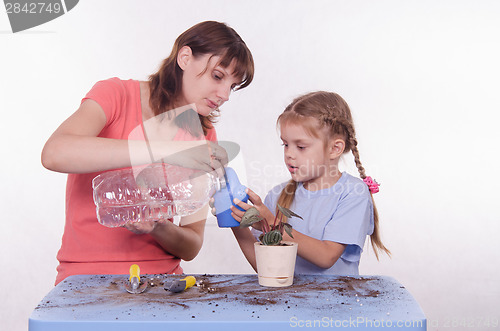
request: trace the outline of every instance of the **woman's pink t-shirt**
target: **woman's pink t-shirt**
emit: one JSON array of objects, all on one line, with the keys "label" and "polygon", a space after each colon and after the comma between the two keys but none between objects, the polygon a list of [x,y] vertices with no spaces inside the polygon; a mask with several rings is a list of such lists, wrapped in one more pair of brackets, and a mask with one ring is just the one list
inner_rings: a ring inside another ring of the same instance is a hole
[{"label": "woman's pink t-shirt", "polygon": [[[137,262],[141,269],[141,273],[149,274],[166,273],[183,273],[180,264],[180,259],[168,253],[148,234],[138,235],[124,228],[108,228],[98,223],[96,212],[96,207],[93,200],[92,179],[100,173],[90,173],[86,174],[69,174],[67,179],[66,198],[66,220],[61,247],[57,255],[58,262],[56,284],[71,275],[82,274],[128,274],[130,265]],[[107,122],[98,137],[121,139],[127,139],[132,130],[137,132],[137,128],[141,126],[142,120],[140,89],[139,81],[133,80],[121,80],[117,78],[113,78],[96,83],[83,100],[92,99],[100,105],[106,114]],[[183,129],[179,129],[174,140],[197,140]],[[215,129],[210,129],[206,137],[199,138],[215,141],[216,137]]]}]

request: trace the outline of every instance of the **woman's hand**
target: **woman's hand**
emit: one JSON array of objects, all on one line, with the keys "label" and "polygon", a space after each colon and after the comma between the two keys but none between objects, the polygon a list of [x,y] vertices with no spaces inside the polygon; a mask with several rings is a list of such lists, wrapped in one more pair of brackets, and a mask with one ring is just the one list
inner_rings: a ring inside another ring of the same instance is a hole
[{"label": "woman's hand", "polygon": [[140,222],[130,222],[124,225],[123,227],[134,233],[139,235],[142,234],[148,234],[152,232],[156,227],[159,223],[165,223],[165,221],[142,221]]},{"label": "woman's hand", "polygon": [[[184,225],[177,225],[172,222],[167,220],[153,221],[144,221],[127,224],[123,227],[138,235],[147,234],[151,235],[166,252],[184,260],[189,261],[195,258],[202,246],[205,226],[205,219],[201,219],[196,222],[188,222]],[[200,211],[193,215],[200,216]],[[202,212],[206,213],[206,208]]]},{"label": "woman's hand", "polygon": [[228,156],[226,150],[215,142],[202,140],[202,141],[173,142],[178,145],[179,151],[163,158],[163,162],[167,163],[193,169],[199,170],[203,173],[210,173],[219,178],[223,177],[224,173],[224,168],[228,162]]}]

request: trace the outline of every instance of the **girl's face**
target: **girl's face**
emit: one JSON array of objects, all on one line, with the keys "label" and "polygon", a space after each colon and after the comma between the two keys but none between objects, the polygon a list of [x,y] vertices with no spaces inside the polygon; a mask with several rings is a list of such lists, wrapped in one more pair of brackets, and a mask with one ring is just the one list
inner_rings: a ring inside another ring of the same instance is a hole
[{"label": "girl's face", "polygon": [[229,67],[225,68],[218,64],[220,60],[220,56],[213,56],[209,54],[195,57],[190,53],[190,48],[183,58],[180,50],[178,60],[179,65],[183,71],[182,88],[182,97],[184,104],[195,104],[197,112],[203,116],[207,116],[213,111],[219,108],[222,104],[228,100],[232,90],[241,80],[232,74],[235,66],[234,61]]},{"label": "girl's face", "polygon": [[339,174],[337,166],[338,162],[338,158],[332,160],[329,148],[325,148],[324,138],[311,136],[302,125],[288,123],[280,126],[281,134],[281,138],[284,148],[284,157],[285,163],[294,181],[302,182],[305,188],[311,191],[314,191],[328,187],[334,184],[338,178]]}]

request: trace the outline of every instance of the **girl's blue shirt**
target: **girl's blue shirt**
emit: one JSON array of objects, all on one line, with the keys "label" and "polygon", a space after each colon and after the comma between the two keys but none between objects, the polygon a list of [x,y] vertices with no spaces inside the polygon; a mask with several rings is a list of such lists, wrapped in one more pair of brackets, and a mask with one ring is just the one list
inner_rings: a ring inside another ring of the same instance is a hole
[{"label": "girl's blue shirt", "polygon": [[[307,191],[300,182],[296,190],[294,200],[289,208],[305,219],[292,218],[288,220],[296,231],[319,240],[327,240],[347,245],[344,252],[334,265],[328,269],[320,268],[297,255],[295,274],[324,274],[347,275],[359,275],[359,263],[367,235],[371,234],[374,228],[373,203],[367,185],[360,179],[343,172],[340,178],[331,188],[315,191]],[[282,183],[271,190],[266,197],[264,203],[275,214],[277,201],[282,190],[288,183]]]}]

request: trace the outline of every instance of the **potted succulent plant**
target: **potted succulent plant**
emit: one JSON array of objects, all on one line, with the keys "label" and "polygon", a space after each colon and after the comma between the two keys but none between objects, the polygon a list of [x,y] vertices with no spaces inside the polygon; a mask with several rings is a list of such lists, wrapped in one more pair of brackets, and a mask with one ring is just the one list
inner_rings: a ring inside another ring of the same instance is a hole
[{"label": "potted succulent plant", "polygon": [[292,211],[278,205],[278,210],[274,219],[273,225],[269,225],[267,221],[261,216],[258,210],[254,207],[249,208],[244,214],[239,227],[248,227],[259,222],[262,233],[259,237],[259,241],[254,244],[258,277],[260,285],[264,286],[279,287],[289,286],[293,284],[293,280],[298,244],[294,242],[283,241],[283,234],[286,232],[289,236],[293,238],[292,231],[292,227],[287,221],[288,218],[294,217],[303,218]]}]

